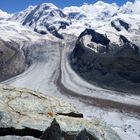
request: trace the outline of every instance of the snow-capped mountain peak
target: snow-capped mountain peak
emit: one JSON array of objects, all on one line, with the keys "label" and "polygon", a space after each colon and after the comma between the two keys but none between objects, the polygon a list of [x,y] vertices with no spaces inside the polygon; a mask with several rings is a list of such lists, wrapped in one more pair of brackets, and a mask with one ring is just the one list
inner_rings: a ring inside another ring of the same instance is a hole
[{"label": "snow-capped mountain peak", "polygon": [[29,7],[22,11],[18,13],[15,13],[12,17],[11,19],[13,20],[20,21],[18,22],[23,23],[24,22],[26,17],[32,10],[36,8],[36,6],[29,6]]},{"label": "snow-capped mountain peak", "polygon": [[54,5],[55,4],[49,3],[43,3],[38,6],[41,8],[43,9],[41,10],[53,9],[57,9],[59,8]]},{"label": "snow-capped mountain peak", "polygon": [[47,18],[52,11],[57,11],[59,8],[54,5],[50,3],[42,3],[44,4],[40,4],[36,6],[30,6],[26,9],[25,10],[15,14],[12,18],[12,19],[17,20],[21,22],[26,25],[27,23],[34,20],[35,23],[37,21],[44,16],[47,16]]},{"label": "snow-capped mountain peak", "polygon": [[0,18],[7,18],[11,15],[9,14],[8,13],[3,11],[2,11],[0,8]]},{"label": "snow-capped mountain peak", "polygon": [[62,38],[63,37],[56,32],[61,28],[67,28],[65,27],[69,25],[69,23],[66,18],[66,16],[61,9],[60,9],[51,3],[45,3],[35,6],[31,6],[29,7],[25,10],[23,12],[17,13],[10,19],[18,21],[22,24],[30,27],[35,31],[42,34],[48,34],[49,32],[56,36],[60,38]]}]

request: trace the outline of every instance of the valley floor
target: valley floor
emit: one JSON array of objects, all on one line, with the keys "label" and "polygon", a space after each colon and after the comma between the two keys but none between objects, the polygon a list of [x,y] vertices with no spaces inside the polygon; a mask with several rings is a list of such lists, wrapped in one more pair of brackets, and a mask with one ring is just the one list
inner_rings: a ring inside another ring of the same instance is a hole
[{"label": "valley floor", "polygon": [[66,100],[75,106],[78,110],[84,114],[84,117],[89,118],[97,117],[105,122],[115,130],[120,136],[124,140],[139,140],[140,138],[139,125],[140,127],[140,97],[135,95],[128,95],[121,93],[113,91],[103,89],[92,85],[86,82],[77,75],[71,68],[69,64],[68,58],[69,54],[72,50],[71,46],[73,46],[74,42],[66,42],[68,43],[63,43],[57,47],[48,45],[46,48],[48,50],[46,54],[42,55],[44,56],[33,61],[33,63],[28,70],[21,74],[8,80],[4,81],[3,84],[19,87],[27,88],[35,90],[43,93],[49,95],[57,97],[62,100]]}]

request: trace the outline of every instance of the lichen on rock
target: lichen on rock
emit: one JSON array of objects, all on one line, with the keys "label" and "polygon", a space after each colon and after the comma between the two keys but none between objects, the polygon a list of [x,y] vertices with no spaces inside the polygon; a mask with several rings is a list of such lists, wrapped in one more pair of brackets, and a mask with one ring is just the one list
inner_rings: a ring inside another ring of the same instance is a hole
[{"label": "lichen on rock", "polygon": [[[115,132],[104,123],[99,120],[95,119],[90,120],[82,118],[81,117],[81,113],[80,113],[71,105],[70,104],[63,101],[60,101],[52,97],[44,95],[40,93],[26,89],[19,89],[17,88],[0,85],[0,138],[3,138],[5,140],[18,139],[18,138],[22,140],[21,136],[23,137],[27,136],[32,137],[39,139],[39,138],[44,130],[47,130],[43,133],[47,138],[50,137],[57,136],[57,138],[61,137],[65,140],[72,140],[76,138],[77,136],[77,139],[75,140],[79,140],[80,135],[86,135],[90,137],[92,136],[93,137],[100,140],[120,140],[120,139],[116,132]],[[32,138],[27,138],[27,137],[24,139],[32,140]],[[75,114],[70,116],[69,115],[69,114]],[[12,136],[14,135],[18,136],[16,137]],[[50,114],[52,115],[47,115]],[[7,136],[10,135],[9,137]]]}]

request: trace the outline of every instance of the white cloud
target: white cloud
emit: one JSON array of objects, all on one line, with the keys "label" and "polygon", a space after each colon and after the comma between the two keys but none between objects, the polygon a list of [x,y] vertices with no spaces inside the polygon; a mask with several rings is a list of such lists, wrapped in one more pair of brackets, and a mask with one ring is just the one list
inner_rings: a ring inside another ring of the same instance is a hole
[{"label": "white cloud", "polygon": [[132,9],[134,13],[140,14],[140,0],[135,0],[134,5],[133,3]]}]

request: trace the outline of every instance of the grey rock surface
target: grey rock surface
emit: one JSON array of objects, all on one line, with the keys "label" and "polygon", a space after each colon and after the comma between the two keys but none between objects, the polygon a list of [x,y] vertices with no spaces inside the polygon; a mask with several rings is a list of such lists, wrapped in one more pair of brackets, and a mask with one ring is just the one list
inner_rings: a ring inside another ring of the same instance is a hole
[{"label": "grey rock surface", "polygon": [[7,42],[0,40],[0,81],[5,80],[23,72],[26,68],[27,64],[26,63],[25,57],[23,53],[23,51],[22,51],[17,48],[18,46],[18,44],[12,41],[11,42]]},{"label": "grey rock surface", "polygon": [[42,140],[61,140],[62,136],[62,132],[60,126],[56,120],[54,119],[51,124],[51,126],[47,128],[44,132],[41,137]]},{"label": "grey rock surface", "polygon": [[88,120],[88,119],[81,118],[77,118],[70,116],[63,115],[59,115],[59,113],[62,113],[67,114],[71,112],[75,113],[76,114],[80,114],[76,109],[69,104],[63,101],[60,101],[52,97],[43,95],[40,93],[26,89],[19,89],[12,87],[2,86],[1,84],[0,89],[0,136],[3,137],[3,132],[8,135],[8,133],[13,135],[17,133],[20,137],[20,135],[25,136],[35,136],[36,138],[40,137],[42,132],[48,128],[54,119],[54,117],[60,126],[61,130],[61,131],[66,133],[67,134],[77,134],[82,130],[86,128],[87,131],[92,135],[97,137],[98,139],[103,140],[120,140],[119,136],[110,128],[104,123],[97,119]]}]

